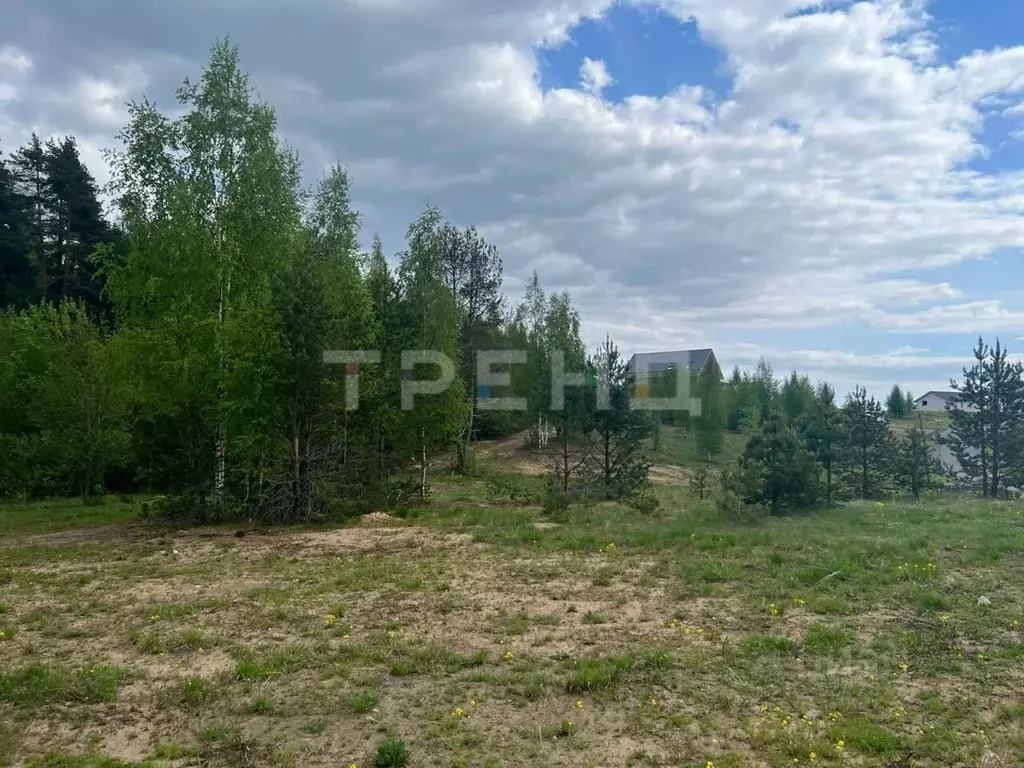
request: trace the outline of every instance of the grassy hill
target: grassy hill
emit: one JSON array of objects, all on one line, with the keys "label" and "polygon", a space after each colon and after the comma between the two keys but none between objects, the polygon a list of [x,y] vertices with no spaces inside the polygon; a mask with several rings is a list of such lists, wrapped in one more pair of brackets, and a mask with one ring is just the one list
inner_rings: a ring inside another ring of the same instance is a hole
[{"label": "grassy hill", "polygon": [[[647,441],[646,458],[653,464],[688,467],[697,467],[707,459],[698,452],[695,432],[691,430],[684,430],[678,427],[662,426],[656,449],[653,438]],[[733,466],[742,452],[747,440],[746,436],[741,434],[726,432],[722,452],[711,459],[711,466],[720,469]]]}]

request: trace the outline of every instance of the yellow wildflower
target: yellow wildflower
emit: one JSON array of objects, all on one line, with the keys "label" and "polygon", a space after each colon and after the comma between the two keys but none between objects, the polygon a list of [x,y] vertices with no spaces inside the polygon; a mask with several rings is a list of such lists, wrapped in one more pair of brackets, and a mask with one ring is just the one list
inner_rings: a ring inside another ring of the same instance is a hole
[{"label": "yellow wildflower", "polygon": [[801,597],[796,597],[794,601],[797,605],[802,607],[806,605],[806,600]]},{"label": "yellow wildflower", "polygon": [[940,617],[941,622],[946,623],[951,620],[951,616],[949,615],[944,615]]},{"label": "yellow wildflower", "polygon": [[816,753],[812,751],[812,752],[809,753],[809,760],[813,763],[816,759]]},{"label": "yellow wildflower", "polygon": [[513,657],[513,653],[509,650],[507,650],[504,655],[503,658],[507,661],[512,660],[514,656]]},{"label": "yellow wildflower", "polygon": [[329,613],[325,615],[325,626],[329,627],[335,625],[337,617],[333,613]]},{"label": "yellow wildflower", "polygon": [[577,700],[574,706],[578,709],[582,709],[584,706],[584,702],[581,700]]},{"label": "yellow wildflower", "polygon": [[453,715],[456,717],[461,718],[465,713],[464,709],[462,707],[458,707],[453,711]]}]

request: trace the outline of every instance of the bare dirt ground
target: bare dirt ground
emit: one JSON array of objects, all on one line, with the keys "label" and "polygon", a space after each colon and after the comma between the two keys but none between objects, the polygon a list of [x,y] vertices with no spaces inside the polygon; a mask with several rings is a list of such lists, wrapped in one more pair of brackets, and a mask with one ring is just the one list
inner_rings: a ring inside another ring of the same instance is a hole
[{"label": "bare dirt ground", "polygon": [[[476,524],[406,521],[378,513],[336,530],[175,530],[126,525],[0,540],[0,762],[35,768],[122,768],[122,763],[182,766],[372,766],[377,746],[390,736],[404,741],[410,766],[862,766],[978,766],[1024,754],[1022,639],[1018,625],[1020,555],[993,561],[990,542],[1015,542],[1015,517],[984,541],[957,527],[940,539],[960,544],[943,551],[915,532],[959,524],[957,516],[920,515],[920,529],[892,528],[886,509],[855,509],[863,540],[847,549],[854,528],[795,528],[783,521],[768,529],[664,528],[673,518],[625,527],[601,508],[559,523],[537,518],[538,511],[490,508]],[[990,612],[977,608],[974,594],[984,588],[1000,601]],[[858,572],[858,553],[874,547],[874,559]]]},{"label": "bare dirt ground", "polygon": [[[482,441],[475,444],[478,459],[504,472],[533,477],[545,475],[549,471],[545,464],[543,455],[540,451],[528,448],[529,432],[525,432],[498,440]],[[653,484],[670,485],[688,482],[693,472],[684,467],[664,464],[655,464],[650,467],[649,477]]]}]

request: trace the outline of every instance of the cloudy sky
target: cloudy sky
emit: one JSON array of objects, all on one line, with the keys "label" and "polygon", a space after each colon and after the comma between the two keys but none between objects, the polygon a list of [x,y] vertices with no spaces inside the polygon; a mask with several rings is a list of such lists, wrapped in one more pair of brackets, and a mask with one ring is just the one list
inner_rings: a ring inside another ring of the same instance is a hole
[{"label": "cloudy sky", "polygon": [[6,0],[0,36],[0,138],[9,152],[34,130],[43,135],[74,133],[99,181],[106,179],[100,150],[115,146],[126,100],[143,94],[172,110],[174,86],[199,72],[213,39],[229,33],[262,97],[276,106],[284,136],[301,154],[310,180],[337,158],[351,170],[367,241],[379,231],[389,252],[400,250],[406,225],[428,200],[459,225],[474,224],[502,250],[509,293],[516,297],[533,269],[549,289],[568,289],[583,312],[585,332],[592,344],[609,331],[626,352],[713,346],[725,366],[750,366],[763,353],[780,372],[794,367],[845,389],[858,381],[879,392],[896,380],[919,392],[944,387],[960,368],[979,332],[1024,351],[1024,4],[1017,0],[818,0],[178,0],[172,3],[106,0]]}]

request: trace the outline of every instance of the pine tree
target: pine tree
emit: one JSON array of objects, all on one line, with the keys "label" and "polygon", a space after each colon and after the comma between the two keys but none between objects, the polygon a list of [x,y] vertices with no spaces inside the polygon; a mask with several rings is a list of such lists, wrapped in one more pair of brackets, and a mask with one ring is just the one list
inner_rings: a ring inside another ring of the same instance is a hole
[{"label": "pine tree", "polygon": [[0,153],[0,310],[9,307],[25,307],[32,301],[34,280],[29,253],[30,249],[26,238],[27,214],[24,199],[16,192],[14,176]]},{"label": "pine tree", "polygon": [[796,432],[780,413],[771,413],[758,432],[752,437],[739,460],[737,472],[725,480],[727,484],[735,489],[745,503],[766,505],[774,516],[788,511],[814,507],[819,497],[818,467],[813,455],[805,448]]},{"label": "pine tree", "polygon": [[595,372],[597,384],[597,400],[593,420],[596,439],[593,470],[595,489],[601,499],[622,499],[634,496],[647,485],[649,467],[642,456],[643,442],[651,432],[651,421],[644,412],[631,407],[633,380],[628,372],[627,363],[621,357],[616,346],[609,337],[591,358],[591,367]]},{"label": "pine tree", "polygon": [[376,348],[382,353],[381,366],[368,370],[371,381],[361,381],[360,387],[366,391],[365,401],[372,425],[372,438],[375,444],[376,474],[380,482],[386,483],[395,470],[402,465],[403,459],[399,453],[399,441],[396,431],[400,423],[400,392],[401,372],[400,357],[403,336],[399,287],[389,268],[380,237],[374,236],[367,271],[367,285],[377,326]]},{"label": "pine tree", "polygon": [[501,324],[504,298],[501,292],[502,276],[502,263],[496,247],[488,243],[472,228],[461,231],[446,223],[438,233],[439,248],[443,280],[455,299],[459,317],[459,341],[462,364],[461,374],[465,387],[466,421],[461,430],[457,448],[457,471],[463,474],[469,473],[469,451],[474,432],[477,409],[478,389],[476,371],[476,353],[480,350],[492,346],[498,328]]},{"label": "pine tree", "polygon": [[816,459],[824,475],[824,489],[826,505],[830,506],[835,502],[837,471],[849,446],[849,431],[842,413],[836,404],[834,389],[825,381],[818,386],[810,412],[805,416],[803,430],[805,443]]},{"label": "pine tree", "polygon": [[15,191],[20,197],[24,207],[25,225],[25,236],[29,250],[28,255],[36,270],[34,301],[43,301],[52,297],[53,271],[47,241],[47,231],[52,228],[52,191],[48,178],[46,149],[37,134],[33,133],[28,145],[20,148],[10,157],[10,169],[15,186]]},{"label": "pine tree", "polygon": [[782,410],[792,423],[799,421],[813,406],[815,395],[814,389],[807,375],[801,376],[794,370],[789,377],[783,382],[779,396],[781,403]]},{"label": "pine tree", "polygon": [[370,349],[375,337],[371,298],[358,267],[356,235],[359,217],[351,210],[346,173],[336,165],[319,181],[303,244],[276,282],[276,301],[281,319],[284,344],[276,368],[281,379],[282,429],[287,457],[279,474],[289,480],[278,485],[282,491],[267,499],[259,499],[263,517],[286,521],[307,520],[328,506],[334,493],[355,501],[376,485],[370,481],[373,443],[364,438],[370,433],[365,411],[346,408],[346,369],[325,359],[325,352]]},{"label": "pine tree", "polygon": [[915,499],[919,499],[923,492],[935,486],[937,477],[941,472],[941,465],[932,452],[932,443],[920,422],[900,441],[895,450],[895,478],[900,486],[909,490]]},{"label": "pine tree", "polygon": [[75,139],[69,136],[59,141],[49,141],[46,146],[45,161],[50,213],[46,235],[51,276],[47,295],[55,301],[64,298],[83,300],[96,311],[101,307],[101,287],[96,275],[96,266],[90,258],[97,247],[113,241],[113,234],[103,216],[94,179],[81,161]]},{"label": "pine tree", "polygon": [[960,473],[967,481],[980,487],[983,497],[997,497],[1007,478],[1015,481],[1024,458],[1021,432],[1024,427],[1024,367],[1019,363],[1010,363],[999,341],[991,349],[980,337],[974,352],[975,364],[963,370],[963,381],[950,383],[959,396],[951,408],[951,429],[947,442],[960,467]]},{"label": "pine tree", "polygon": [[853,393],[848,395],[843,411],[850,438],[850,458],[851,480],[860,498],[867,499],[880,493],[889,474],[889,460],[891,456],[891,443],[887,418],[881,406],[873,396],[869,397],[864,387],[856,387]]}]

